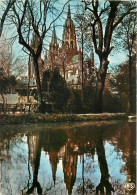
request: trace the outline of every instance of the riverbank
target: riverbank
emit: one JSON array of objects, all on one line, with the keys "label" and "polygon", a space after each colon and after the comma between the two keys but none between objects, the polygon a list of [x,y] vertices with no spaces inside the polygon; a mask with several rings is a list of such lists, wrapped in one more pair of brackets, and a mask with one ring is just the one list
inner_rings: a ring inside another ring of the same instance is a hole
[{"label": "riverbank", "polygon": [[56,122],[66,122],[73,121],[71,122],[86,121],[91,121],[108,120],[128,120],[128,115],[124,113],[104,113],[100,114],[24,114],[16,115],[18,114],[10,115],[1,115],[0,118],[0,125],[9,124],[16,124],[33,123],[39,123]]}]

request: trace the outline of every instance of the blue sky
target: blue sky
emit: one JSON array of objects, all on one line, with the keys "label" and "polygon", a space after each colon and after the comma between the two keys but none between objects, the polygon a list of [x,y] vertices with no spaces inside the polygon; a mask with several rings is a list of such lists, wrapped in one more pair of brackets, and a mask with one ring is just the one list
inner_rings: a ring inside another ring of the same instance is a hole
[{"label": "blue sky", "polygon": [[[119,49],[119,51],[112,51],[110,57],[109,55],[109,60],[110,62],[109,67],[113,66],[117,66],[117,65],[122,63],[122,62],[126,61],[127,57],[127,55],[125,51],[122,51],[122,49]],[[59,39],[60,40],[62,39],[63,27],[63,26],[65,22],[65,18],[66,20],[68,7],[67,5],[66,7],[63,14],[62,15],[55,24],[56,26],[56,30],[57,36]],[[13,53],[14,51],[15,55],[24,56],[24,52],[22,50],[22,46],[20,45],[19,44],[17,39],[13,45]],[[5,26],[3,33],[6,38],[10,38],[12,34],[13,33],[15,32],[16,34],[16,29],[12,29],[8,26]],[[50,43],[52,31],[49,31],[47,35],[47,38],[45,42],[44,48],[47,48],[48,50],[49,41]],[[79,1],[77,0],[70,3],[71,9],[72,14],[71,15],[73,19],[73,15],[75,12],[75,6]],[[97,55],[95,53],[95,61],[97,68],[99,64],[99,60]],[[62,0],[61,2],[60,0],[60,5],[58,6],[62,7],[63,3],[67,2],[65,1],[67,0]],[[54,18],[53,14],[51,17],[53,17],[50,19],[54,19]],[[61,41],[59,41],[60,43],[60,47],[61,45]],[[44,55],[45,54],[41,55],[44,56]],[[112,70],[110,69],[109,69],[110,71]]]}]

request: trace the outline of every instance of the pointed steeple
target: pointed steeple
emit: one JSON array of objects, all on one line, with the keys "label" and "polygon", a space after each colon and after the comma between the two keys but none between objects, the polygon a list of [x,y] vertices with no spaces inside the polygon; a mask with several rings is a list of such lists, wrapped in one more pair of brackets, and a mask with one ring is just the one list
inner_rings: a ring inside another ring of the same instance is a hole
[{"label": "pointed steeple", "polygon": [[64,181],[66,185],[66,188],[68,192],[68,195],[71,195],[72,193],[73,188],[76,180],[77,168],[78,156],[77,154],[73,155],[75,154],[70,154],[70,148],[71,142],[67,142],[65,146],[65,153],[63,159],[63,167],[64,177]]},{"label": "pointed steeple", "polygon": [[65,21],[63,33],[63,41],[62,46],[63,44],[63,49],[67,51],[71,50],[72,51],[73,49],[73,52],[77,51],[76,35],[74,22],[73,21],[71,17],[70,5],[68,5],[68,8],[67,17]]},{"label": "pointed steeple", "polygon": [[53,22],[53,30],[52,37],[56,39],[56,35],[55,24]]},{"label": "pointed steeple", "polygon": [[57,39],[55,27],[55,24],[53,24],[52,38],[51,40],[50,47],[50,51],[55,52],[57,52],[59,47],[58,42],[57,44]]},{"label": "pointed steeple", "polygon": [[70,5],[69,3],[68,8],[67,18],[71,18]]},{"label": "pointed steeple", "polygon": [[50,151],[49,155],[50,159],[51,166],[52,170],[52,176],[54,184],[55,186],[56,179],[56,175],[58,160],[58,152],[54,151]]}]

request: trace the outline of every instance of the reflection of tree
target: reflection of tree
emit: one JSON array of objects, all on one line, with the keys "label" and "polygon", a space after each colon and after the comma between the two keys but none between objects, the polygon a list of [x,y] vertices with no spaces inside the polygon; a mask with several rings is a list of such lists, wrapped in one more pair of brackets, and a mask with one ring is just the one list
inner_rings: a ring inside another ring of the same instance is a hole
[{"label": "reflection of tree", "polygon": [[[110,134],[108,139],[111,139],[113,144],[115,145],[115,148],[117,152],[122,151],[123,155],[122,156],[123,161],[127,163],[122,171],[124,173],[126,168],[127,174],[127,178],[126,182],[129,183],[136,183],[136,147],[136,124],[131,122],[132,123],[127,123],[123,125],[124,124],[119,125],[116,131],[115,131]],[[132,194],[136,194],[136,189],[135,187],[132,191]],[[114,138],[114,132],[116,136],[114,140],[111,138]]]},{"label": "reflection of tree", "polygon": [[31,194],[34,190],[34,188],[38,188],[37,189],[38,194],[42,194],[42,189],[39,182],[38,181],[38,172],[40,164],[41,151],[42,143],[42,136],[40,135],[36,135],[38,136],[30,136],[30,139],[28,135],[28,143],[30,158],[31,163],[33,171],[33,180],[32,187],[29,188],[29,185],[28,186],[29,189],[28,189],[26,193],[29,194]]},{"label": "reflection of tree", "polygon": [[107,194],[111,194],[111,191],[115,191],[114,190],[112,186],[109,181],[109,173],[106,159],[105,155],[105,151],[102,138],[99,138],[96,145],[97,155],[98,153],[98,159],[100,167],[101,175],[101,179],[99,184],[96,188],[96,192],[97,194],[99,190],[102,194],[104,191],[104,187],[106,188],[106,192]]},{"label": "reflection of tree", "polygon": [[[28,189],[27,193],[30,194],[37,189],[38,193],[41,194],[42,190],[40,185],[38,181],[38,172],[40,164],[41,148],[47,153],[48,152],[52,170],[52,175],[55,186],[53,182],[49,189],[50,190],[57,189],[59,185],[58,180],[55,184],[56,178],[57,165],[60,158],[63,159],[63,163],[64,181],[69,194],[72,194],[72,190],[78,194],[84,194],[88,193],[93,194],[95,191],[95,186],[97,193],[99,190],[102,194],[105,186],[106,190],[106,194],[110,194],[110,191],[113,191],[112,185],[109,182],[109,174],[108,167],[105,155],[105,151],[103,141],[109,140],[115,147],[115,152],[117,152],[117,158],[119,151],[122,151],[122,159],[124,162],[126,157],[126,164],[124,167],[127,171],[126,175],[130,175],[131,182],[135,182],[135,127],[133,123],[122,123],[106,125],[101,124],[101,127],[96,125],[78,126],[74,127],[72,123],[72,130],[70,126],[65,126],[65,128],[58,128],[54,127],[50,130],[44,129],[43,133],[38,132],[31,134],[27,135],[28,140],[29,154],[29,162],[31,163],[33,174],[33,179],[32,184],[28,184],[27,189]],[[10,131],[13,132],[7,131],[3,126],[3,131],[0,131],[0,144],[7,144],[5,147],[10,149],[10,151],[12,150],[11,145],[11,141],[18,144],[23,143],[21,139],[23,135],[16,135],[15,131]],[[96,188],[96,183],[92,181],[92,177],[88,177],[88,172],[95,172],[97,168],[93,167],[94,159],[96,162],[95,154],[98,155],[98,159],[101,176],[100,183]],[[82,178],[77,178],[77,170],[78,156],[80,156],[82,161],[81,162],[82,168],[81,170],[82,174]],[[115,186],[114,182],[117,181],[112,177],[112,181],[117,190],[121,184],[122,180],[119,181],[119,186]],[[17,185],[19,186],[23,180],[19,180],[21,181],[17,181]],[[10,181],[5,181],[6,185],[9,185]],[[46,187],[45,192],[47,193],[48,189]],[[77,189],[73,188],[76,184]],[[1,147],[2,151],[5,150]],[[8,163],[10,162],[8,159]]]},{"label": "reflection of tree", "polygon": [[[89,189],[93,188],[93,184],[91,182],[90,186],[87,181],[86,183],[86,178],[84,178],[84,169],[85,163],[84,158],[84,154],[90,154],[94,159],[95,152],[95,148],[96,148],[100,167],[101,177],[100,183],[96,188],[96,192],[100,191],[102,193],[104,190],[104,186],[106,189],[106,193],[111,194],[111,191],[115,191],[114,190],[112,186],[109,182],[109,173],[106,159],[105,155],[105,151],[103,143],[103,138],[102,134],[104,127],[102,127],[102,131],[100,131],[100,127],[97,127],[93,126],[91,130],[91,127],[83,130],[83,128],[79,128],[74,130],[75,131],[68,131],[68,135],[71,143],[69,144],[74,146],[73,147],[77,145],[77,153],[82,155],[82,184],[81,189],[79,189],[82,194],[86,193],[87,189]],[[75,156],[75,154],[73,150],[70,150],[71,154],[71,155]],[[72,173],[71,173],[72,175],[74,174]]]},{"label": "reflection of tree", "polygon": [[[121,151],[123,152],[122,158],[125,163],[126,160],[126,164],[125,168],[127,169],[128,174],[131,178],[130,179],[131,181],[129,182],[132,182],[136,183],[136,176],[135,172],[136,168],[136,157],[135,153],[136,149],[136,124],[131,122],[132,123],[124,123],[126,122],[116,125],[116,124],[111,127],[111,131],[108,129],[107,128],[104,132],[104,135],[105,139],[110,140],[115,147],[115,149],[117,153]],[[128,182],[130,181],[126,181]]]}]

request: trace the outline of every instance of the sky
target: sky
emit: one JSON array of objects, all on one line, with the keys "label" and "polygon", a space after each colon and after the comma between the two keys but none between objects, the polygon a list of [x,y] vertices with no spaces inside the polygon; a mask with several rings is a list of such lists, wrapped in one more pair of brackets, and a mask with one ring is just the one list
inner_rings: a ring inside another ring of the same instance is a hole
[{"label": "sky", "polygon": [[[109,70],[111,73],[111,67],[117,66],[117,65],[122,63],[126,61],[127,57],[127,55],[125,51],[122,51],[122,49],[117,50],[119,51],[112,51],[110,56],[109,57],[110,64],[109,65]],[[65,22],[67,15],[68,6],[66,6],[66,7],[63,14],[62,15],[59,19],[59,20],[55,22],[56,30],[57,37],[61,40],[62,38],[63,30],[63,26]],[[7,39],[7,41],[9,41],[11,36],[15,35],[16,33],[16,29],[5,24],[3,34]],[[19,56],[23,57],[24,56],[24,52],[22,50],[22,46],[18,44],[18,40],[19,39],[15,40],[14,44],[12,44],[13,52],[16,55],[14,56]],[[49,44],[51,39],[51,35],[52,33],[50,30],[48,34],[47,34],[48,39],[46,39],[44,47],[44,50],[49,48]],[[69,3],[71,7],[71,12],[72,20],[74,16],[73,15],[75,12],[75,5],[77,4],[78,0]],[[99,65],[99,60],[97,55],[95,53],[95,63],[98,68]],[[61,4],[59,6],[62,6],[62,3],[65,3],[67,1],[65,0],[60,0]],[[2,43],[1,38],[0,40],[0,46]],[[61,41],[57,41],[60,43],[60,47],[61,45]],[[52,14],[52,19],[54,19],[54,17]],[[42,56],[43,58],[44,56],[44,51]],[[0,1],[0,7],[1,5],[1,0]],[[76,22],[73,19],[74,23]],[[27,64],[27,61],[26,62]]]}]

